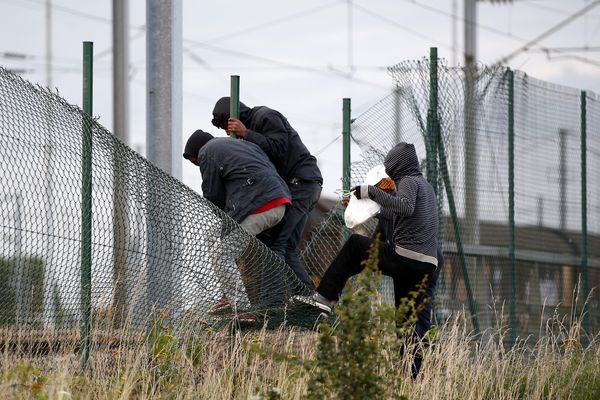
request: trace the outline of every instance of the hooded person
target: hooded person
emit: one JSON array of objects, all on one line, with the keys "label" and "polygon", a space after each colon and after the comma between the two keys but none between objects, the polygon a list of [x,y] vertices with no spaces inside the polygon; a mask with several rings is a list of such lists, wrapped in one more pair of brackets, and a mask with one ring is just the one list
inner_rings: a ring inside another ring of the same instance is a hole
[{"label": "hooded person", "polygon": [[230,97],[223,97],[217,101],[213,111],[213,125],[259,146],[267,155],[274,165],[279,175],[287,184],[291,193],[292,204],[286,213],[280,225],[280,230],[270,238],[271,242],[268,246],[290,266],[301,281],[310,289],[314,289],[314,285],[298,255],[297,250],[304,227],[312,210],[316,204],[321,194],[323,180],[315,157],[310,153],[288,121],[280,112],[264,106],[250,108],[240,101],[239,108],[239,119],[230,118]]},{"label": "hooded person", "polygon": [[[275,168],[266,155],[258,146],[250,142],[233,140],[226,138],[215,138],[209,133],[197,129],[189,138],[182,156],[199,167],[202,177],[202,188],[203,196],[238,222],[245,231],[255,236],[277,225],[285,215],[286,208],[291,202],[291,195],[287,186],[283,180],[276,172]],[[223,309],[230,306],[230,300],[236,299],[236,303],[247,303],[245,295],[233,294],[239,293],[242,286],[237,268],[230,268],[246,249],[247,241],[239,231],[233,230],[226,234],[213,250],[215,269],[225,293],[217,308]]]},{"label": "hooded person", "polygon": [[[414,145],[401,142],[389,151],[384,161],[385,170],[389,177],[393,179],[396,187],[396,192],[391,194],[373,185],[363,185],[353,188],[353,194],[358,198],[369,198],[381,206],[380,216],[392,222],[387,234],[387,240],[379,242],[379,254],[378,269],[385,275],[393,278],[395,291],[406,293],[414,288],[426,276],[436,273],[438,262],[438,224],[437,199],[433,188],[422,175]],[[375,238],[352,234],[346,242],[323,276],[315,293],[311,297],[297,296],[293,299],[313,305],[326,312],[331,312],[332,306],[338,299],[348,279],[361,272],[363,268],[362,261],[367,259],[369,249]]]}]

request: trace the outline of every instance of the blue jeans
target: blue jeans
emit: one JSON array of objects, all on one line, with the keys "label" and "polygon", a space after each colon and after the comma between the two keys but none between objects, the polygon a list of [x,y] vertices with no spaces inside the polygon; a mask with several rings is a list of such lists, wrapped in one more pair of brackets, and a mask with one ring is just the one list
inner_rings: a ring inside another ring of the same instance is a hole
[{"label": "blue jeans", "polygon": [[284,216],[280,224],[281,228],[277,235],[273,238],[271,243],[266,245],[290,266],[298,278],[310,289],[314,289],[314,285],[299,257],[297,250],[301,237],[303,231],[309,215],[319,199],[322,188],[319,182],[299,180],[288,184],[292,197],[292,204]]}]

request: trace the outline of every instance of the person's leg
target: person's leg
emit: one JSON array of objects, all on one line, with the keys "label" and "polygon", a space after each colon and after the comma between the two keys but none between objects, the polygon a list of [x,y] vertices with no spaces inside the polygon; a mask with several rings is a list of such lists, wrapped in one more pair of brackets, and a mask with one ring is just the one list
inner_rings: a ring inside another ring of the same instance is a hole
[{"label": "person's leg", "polygon": [[241,221],[240,226],[249,233],[254,236],[256,236],[262,232],[278,224],[284,217],[286,209],[286,205],[280,205],[261,213],[248,215],[245,219]]},{"label": "person's leg", "polygon": [[[426,333],[431,329],[431,318],[433,307],[433,300],[440,272],[444,265],[444,259],[442,249],[438,248],[437,253],[438,267],[436,271],[430,274],[426,290],[419,300],[419,304],[423,301],[429,301],[424,308],[418,315],[418,320],[414,329],[415,336],[421,341],[423,348],[425,348],[430,344],[426,337]],[[423,359],[422,349],[419,349],[415,354],[411,372],[414,380],[419,374]]]},{"label": "person's leg", "polygon": [[374,239],[364,236],[353,234],[348,239],[330,266],[325,273],[316,291],[330,301],[337,301],[343,288],[350,277],[361,272],[363,268],[362,261],[368,258],[368,250]]},{"label": "person's leg", "polygon": [[228,299],[232,307],[236,309],[243,309],[250,306],[250,302],[247,295],[236,261],[240,256],[247,244],[247,240],[241,231],[234,230],[223,238],[216,241],[213,247],[213,265],[215,274],[223,292],[224,297]]},{"label": "person's leg", "polygon": [[310,279],[307,271],[298,254],[298,246],[300,243],[302,235],[310,214],[319,200],[322,189],[320,184],[313,182],[300,182],[292,194],[296,202],[302,203],[298,206],[304,214],[292,232],[285,247],[285,260],[292,268],[296,273],[302,275],[306,274],[307,282],[302,279],[310,289],[314,289],[314,285]]},{"label": "person's leg", "polygon": [[319,198],[322,189],[319,183],[313,182],[301,182],[289,185],[292,196],[292,204],[286,213],[281,223],[281,229],[278,235],[269,246],[274,252],[288,263],[294,272],[302,282],[310,288],[314,290],[314,286],[307,272],[305,267],[300,260],[297,253],[297,247],[300,241],[302,233],[310,212],[314,207]]}]

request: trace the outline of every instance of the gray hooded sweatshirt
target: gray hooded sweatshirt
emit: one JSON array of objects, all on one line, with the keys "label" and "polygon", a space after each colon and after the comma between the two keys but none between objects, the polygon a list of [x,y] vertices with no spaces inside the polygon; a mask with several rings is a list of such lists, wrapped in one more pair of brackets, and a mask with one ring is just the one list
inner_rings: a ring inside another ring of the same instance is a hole
[{"label": "gray hooded sweatshirt", "polygon": [[438,224],[437,199],[433,187],[426,181],[421,172],[417,155],[413,144],[400,143],[389,151],[384,161],[386,172],[395,182],[397,189],[395,195],[391,195],[374,186],[368,186],[368,196],[380,205],[382,216],[394,222],[393,241],[397,254],[415,260],[432,264],[437,266]]}]

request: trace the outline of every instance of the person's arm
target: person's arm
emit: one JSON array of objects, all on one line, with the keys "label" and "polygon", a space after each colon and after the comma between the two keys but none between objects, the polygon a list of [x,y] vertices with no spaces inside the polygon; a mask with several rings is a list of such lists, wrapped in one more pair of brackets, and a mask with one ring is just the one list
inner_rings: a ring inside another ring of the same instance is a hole
[{"label": "person's arm", "polygon": [[203,196],[222,210],[225,210],[225,188],[218,165],[210,155],[206,154],[200,160],[199,164],[202,176],[202,188]]},{"label": "person's arm", "polygon": [[248,128],[245,133],[245,139],[258,145],[267,155],[273,163],[277,164],[285,160],[287,156],[289,139],[289,133],[284,122],[279,115],[275,115],[272,112],[265,120],[260,132],[256,132]]},{"label": "person's arm", "polygon": [[360,192],[360,198],[369,198],[378,203],[381,207],[380,213],[385,218],[392,219],[395,215],[410,216],[414,212],[418,188],[417,183],[409,177],[401,180],[397,188],[395,195],[391,195],[380,189],[374,186],[368,185],[362,185],[356,190]]}]

